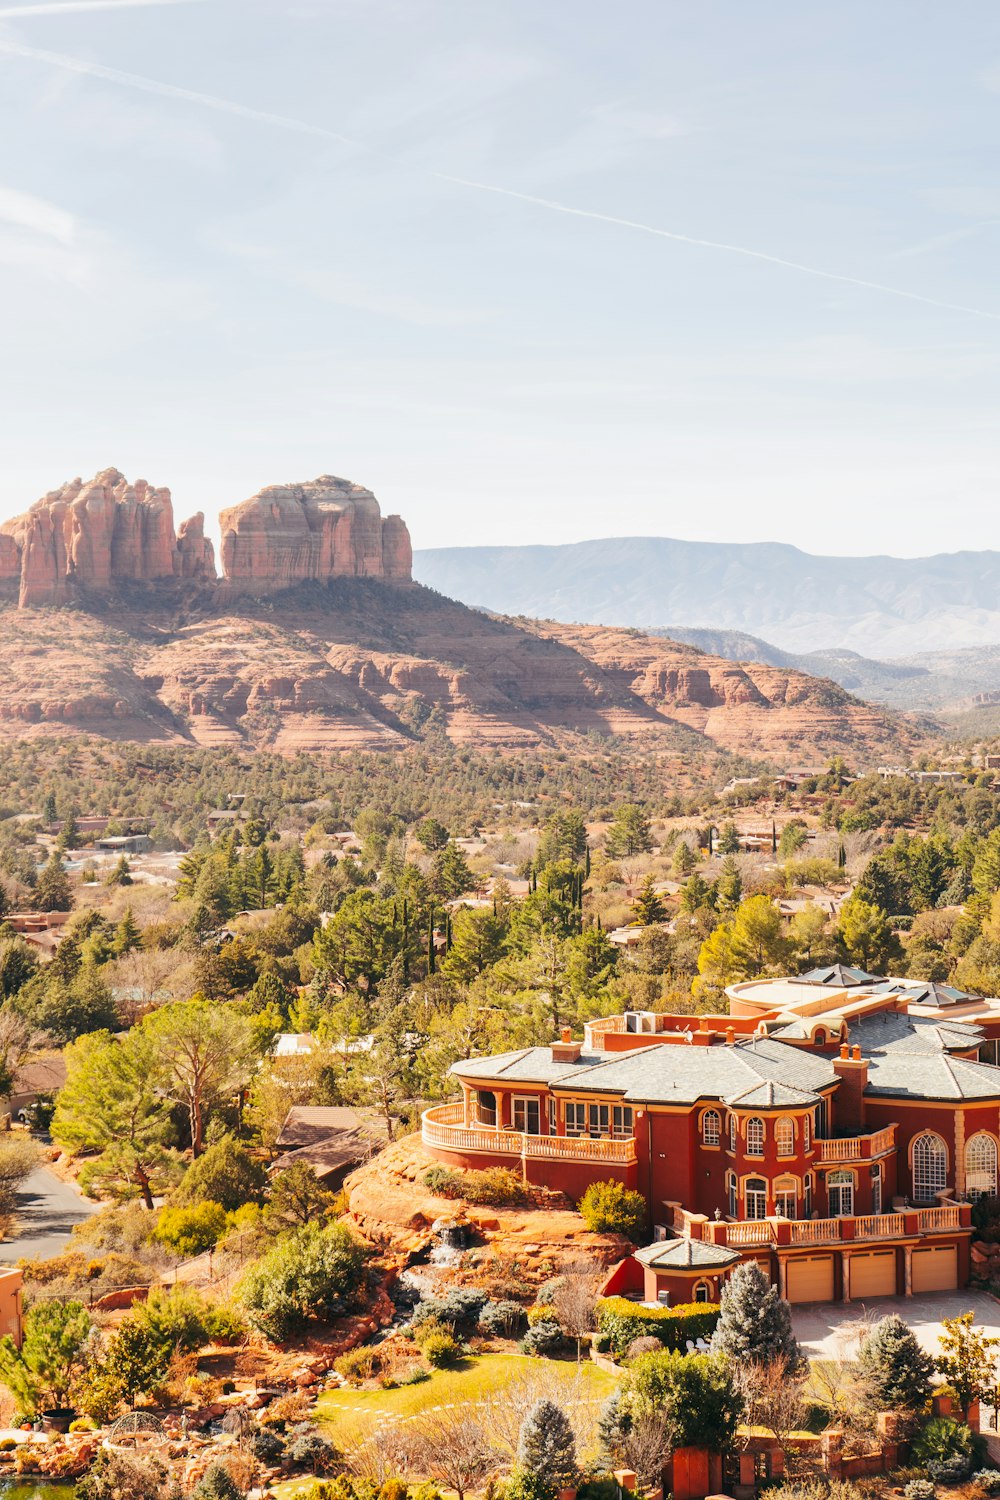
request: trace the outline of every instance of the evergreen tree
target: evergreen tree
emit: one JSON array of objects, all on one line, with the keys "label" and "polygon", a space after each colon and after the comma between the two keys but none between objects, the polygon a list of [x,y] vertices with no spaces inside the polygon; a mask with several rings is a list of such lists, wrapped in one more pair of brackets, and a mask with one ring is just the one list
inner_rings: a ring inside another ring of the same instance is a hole
[{"label": "evergreen tree", "polygon": [[422,846],[429,854],[448,845],[450,837],[448,829],[436,818],[429,816],[421,820],[414,830],[415,837]]},{"label": "evergreen tree", "polygon": [[878,1321],[863,1340],[858,1355],[859,1364],[873,1402],[878,1410],[916,1409],[921,1407],[926,1399],[933,1368],[933,1359],[924,1351],[912,1331],[898,1315],[892,1314]]},{"label": "evergreen tree", "polygon": [[540,867],[564,860],[579,862],[585,858],[587,847],[587,835],[583,814],[576,810],[561,810],[550,815],[543,827],[537,853],[537,862]]},{"label": "evergreen tree", "polygon": [[649,820],[641,806],[634,803],[625,803],[616,808],[613,821],[605,837],[605,849],[608,856],[613,859],[629,858],[641,853],[648,853],[653,847]]},{"label": "evergreen tree", "polygon": [[840,910],[836,933],[844,956],[847,962],[871,973],[885,973],[902,955],[902,949],[885,910],[872,905],[854,892],[844,903]]},{"label": "evergreen tree", "polygon": [[633,919],[645,928],[665,920],[666,910],[661,897],[655,890],[655,878],[651,872],[645,879],[632,906]]},{"label": "evergreen tree", "polygon": [[724,824],[719,833],[717,852],[725,856],[732,855],[740,852],[740,837],[736,825],[731,821]]},{"label": "evergreen tree", "polygon": [[697,863],[697,858],[686,839],[679,839],[675,849],[673,859],[673,871],[677,876],[682,878],[689,875],[695,870]]},{"label": "evergreen tree", "polygon": [[112,950],[116,956],[125,955],[142,946],[142,933],[135,919],[131,906],[128,906],[114,930],[112,945]]},{"label": "evergreen tree", "polygon": [[743,885],[739,868],[734,858],[728,857],[724,860],[716,886],[716,899],[719,910],[725,912],[735,911],[739,906],[742,899]]},{"label": "evergreen tree", "polygon": [[71,809],[64,821],[57,843],[58,848],[63,851],[69,848],[75,848],[79,840],[80,834],[75,809]]},{"label": "evergreen tree", "polygon": [[572,1484],[577,1474],[574,1432],[567,1415],[559,1405],[548,1399],[538,1400],[525,1417],[520,1428],[517,1456],[518,1467],[527,1475],[557,1489]]},{"label": "evergreen tree", "polygon": [[46,824],[51,825],[57,818],[57,804],[55,794],[50,788],[46,795],[43,807],[43,818]]},{"label": "evergreen tree", "polygon": [[474,879],[464,853],[454,841],[450,841],[445,847],[436,853],[433,860],[430,878],[430,887],[434,894],[445,900],[456,898],[472,888]]},{"label": "evergreen tree", "polygon": [[54,850],[39,876],[35,894],[35,906],[41,912],[68,911],[72,906],[72,894],[69,880],[58,853]]},{"label": "evergreen tree", "polygon": [[792,1331],[790,1306],[770,1283],[757,1263],[752,1261],[739,1264],[722,1290],[720,1317],[711,1341],[711,1352],[725,1355],[738,1365],[750,1363],[761,1364],[783,1361],[790,1376],[803,1367],[803,1357]]}]

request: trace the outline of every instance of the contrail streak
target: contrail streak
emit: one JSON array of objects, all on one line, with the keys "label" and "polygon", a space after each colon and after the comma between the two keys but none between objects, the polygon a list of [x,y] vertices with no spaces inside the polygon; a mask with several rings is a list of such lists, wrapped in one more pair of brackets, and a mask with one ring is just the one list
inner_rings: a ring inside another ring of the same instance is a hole
[{"label": "contrail streak", "polygon": [[432,173],[436,177],[466,187],[515,199],[555,212],[611,224],[689,245],[743,256],[816,277],[883,293],[942,309],[1000,321],[1000,314],[961,304],[951,303],[899,288],[805,264],[746,247],[692,236],[591,210],[577,208],[554,201],[489,184],[441,173]]},{"label": "contrail streak", "polygon": [[36,16],[82,12],[140,8],[157,5],[168,5],[200,3],[200,0],[43,0],[40,4],[0,7],[0,20],[11,20],[30,19]]},{"label": "contrail streak", "polygon": [[[355,147],[361,144],[327,128],[292,118],[263,111],[213,96],[85,60],[36,48],[0,37],[0,51],[43,62],[68,71],[120,84],[151,94],[201,105],[215,111],[306,134],[333,140]],[[141,0],[142,4],[152,0]]]},{"label": "contrail streak", "polygon": [[[699,248],[740,256],[836,283],[857,287],[935,308],[999,322],[1000,313],[938,299],[890,285],[821,268],[740,245],[698,237],[593,210],[584,209],[499,186],[436,171],[424,171],[421,175],[479,192],[485,192],[519,201],[551,212],[604,223]],[[337,142],[387,160],[383,153],[339,132],[292,117],[266,112],[225,99],[107,66],[0,38],[0,50],[83,75],[94,77],[159,96],[194,103],[214,111]],[[30,9],[34,12],[162,3],[184,3],[184,0],[75,0],[51,0]],[[0,18],[30,12],[23,6],[18,11],[0,10]]]}]

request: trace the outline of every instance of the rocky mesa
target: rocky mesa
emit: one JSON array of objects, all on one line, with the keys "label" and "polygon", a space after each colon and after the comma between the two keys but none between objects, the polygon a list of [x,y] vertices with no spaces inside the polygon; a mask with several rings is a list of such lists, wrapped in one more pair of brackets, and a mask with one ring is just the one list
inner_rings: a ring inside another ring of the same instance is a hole
[{"label": "rocky mesa", "polygon": [[[89,593],[110,594],[131,583],[169,584],[175,580],[216,580],[214,547],[205,534],[202,512],[175,528],[170,490],[139,480],[131,484],[119,470],[109,467],[87,482],[77,477],[38,500],[27,512],[0,526],[0,581],[17,582],[19,608],[27,609],[64,604]],[[333,475],[300,485],[272,486],[221,514],[223,578],[221,587],[227,596],[245,590],[260,596],[304,582],[324,582],[337,577],[368,577],[406,584],[411,578],[412,550],[406,525],[398,515],[383,518],[373,492]]]},{"label": "rocky mesa", "polygon": [[443,597],[410,580],[410,535],[399,516],[384,516],[372,491],[335,477],[268,488],[222,513],[221,579],[199,514],[175,530],[170,492],[106,469],[89,483],[73,480],[0,529],[0,738],[91,733],[111,738],[264,747],[280,752],[403,749],[442,731],[453,743],[505,753],[582,743],[585,736],[629,741],[643,752],[687,757],[719,748],[781,760],[846,752],[854,759],[907,755],[924,740],[921,725],[862,703],[834,684],[791,669],[739,664],[636,631],[498,618]]}]

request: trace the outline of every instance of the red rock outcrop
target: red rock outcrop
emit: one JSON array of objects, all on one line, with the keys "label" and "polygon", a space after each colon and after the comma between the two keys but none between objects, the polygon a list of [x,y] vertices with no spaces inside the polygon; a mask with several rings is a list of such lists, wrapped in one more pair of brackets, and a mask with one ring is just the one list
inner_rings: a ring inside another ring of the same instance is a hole
[{"label": "red rock outcrop", "polygon": [[412,555],[408,530],[399,516],[382,517],[378,503],[371,491],[335,476],[324,476],[304,485],[267,487],[248,500],[221,513],[222,562],[225,579],[241,588],[252,584],[254,592],[272,592],[305,581],[323,582],[336,577],[366,577],[397,582],[410,582]]},{"label": "red rock outcrop", "polygon": [[77,588],[107,592],[123,581],[156,581],[182,577],[215,577],[212,545],[204,540],[202,517],[182,526],[180,539],[175,533],[170,492],[139,479],[133,486],[115,469],[107,469],[86,484],[78,477],[37,501],[28,512],[0,527],[0,577],[20,577],[20,607],[28,608],[65,603]]}]

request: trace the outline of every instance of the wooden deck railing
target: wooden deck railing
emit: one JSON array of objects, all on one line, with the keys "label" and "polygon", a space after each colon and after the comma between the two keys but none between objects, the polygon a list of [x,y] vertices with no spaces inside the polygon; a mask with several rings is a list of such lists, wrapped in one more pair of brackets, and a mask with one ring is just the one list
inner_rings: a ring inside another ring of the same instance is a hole
[{"label": "wooden deck railing", "polygon": [[635,1138],[593,1140],[583,1137],[531,1134],[504,1128],[497,1129],[475,1124],[465,1125],[463,1104],[434,1106],[423,1113],[421,1135],[424,1146],[460,1153],[485,1153],[515,1158],[526,1157],[629,1165],[636,1161]]}]

